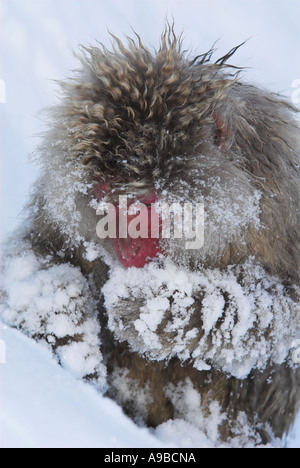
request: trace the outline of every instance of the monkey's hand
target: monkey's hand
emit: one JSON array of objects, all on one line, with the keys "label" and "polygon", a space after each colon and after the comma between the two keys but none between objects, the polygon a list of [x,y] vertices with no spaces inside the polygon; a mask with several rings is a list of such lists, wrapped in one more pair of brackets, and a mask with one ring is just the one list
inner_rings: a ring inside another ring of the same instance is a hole
[{"label": "monkey's hand", "polygon": [[130,269],[126,271],[120,268],[112,271],[110,279],[103,289],[109,320],[109,327],[119,341],[127,341],[133,350],[153,360],[168,360],[175,356],[179,357],[182,361],[192,361],[197,370],[207,370],[213,367],[241,379],[245,378],[253,368],[264,369],[268,362],[281,363],[288,357],[294,338],[300,337],[300,314],[299,293],[295,287],[293,299],[275,277],[268,276],[261,267],[249,261],[246,265],[229,268],[225,271],[213,270],[204,270],[200,272],[192,272],[180,269],[168,261],[163,269],[154,263],[147,266],[142,270]]}]

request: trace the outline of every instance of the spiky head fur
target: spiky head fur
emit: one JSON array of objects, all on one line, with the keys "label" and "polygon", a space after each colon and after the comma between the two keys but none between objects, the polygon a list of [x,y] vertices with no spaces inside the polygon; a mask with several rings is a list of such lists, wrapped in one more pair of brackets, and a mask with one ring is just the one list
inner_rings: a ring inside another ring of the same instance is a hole
[{"label": "spiky head fur", "polygon": [[[94,183],[105,182],[111,184],[114,193],[136,193],[157,190],[166,201],[183,201],[204,202],[206,213],[206,243],[201,251],[187,252],[179,241],[169,245],[169,253],[175,261],[194,267],[204,266],[222,267],[244,261],[252,255],[271,273],[280,275],[287,281],[299,281],[300,262],[299,245],[299,129],[293,114],[297,111],[288,102],[278,96],[239,81],[239,69],[227,63],[237,48],[215,62],[211,60],[213,51],[193,58],[183,51],[181,39],[176,37],[171,27],[162,34],[159,50],[152,54],[142,43],[138,36],[136,42],[129,38],[127,49],[118,38],[113,37],[113,48],[110,52],[104,47],[85,47],[81,56],[82,66],[76,77],[62,84],[63,97],[60,104],[52,110],[53,123],[38,154],[42,168],[42,177],[38,191],[45,223],[55,225],[70,244],[86,240],[98,241],[95,231],[97,221],[94,210],[89,206]],[[227,129],[220,145],[218,118]],[[80,223],[83,208],[85,212],[85,223]],[[253,209],[247,212],[245,207],[250,204]],[[57,175],[49,181],[49,173]]]}]

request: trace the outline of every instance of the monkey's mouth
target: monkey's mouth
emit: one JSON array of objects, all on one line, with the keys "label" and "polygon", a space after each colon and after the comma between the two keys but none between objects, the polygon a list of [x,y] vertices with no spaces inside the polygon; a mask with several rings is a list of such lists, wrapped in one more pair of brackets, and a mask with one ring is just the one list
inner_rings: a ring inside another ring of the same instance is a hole
[{"label": "monkey's mouth", "polygon": [[[147,232],[145,232],[138,237],[132,237],[129,232],[127,238],[121,238],[119,230],[117,233],[118,235],[116,239],[113,239],[113,245],[117,256],[120,262],[124,267],[128,268],[132,267],[139,268],[143,267],[150,262],[161,252],[160,239],[152,236],[151,227],[152,229],[151,220],[152,222],[151,211],[152,207],[156,200],[155,195],[151,194],[139,198],[138,202],[143,204],[146,208],[146,212],[141,213],[138,209],[135,214],[127,214],[126,222],[128,226],[137,219],[138,215],[141,223],[146,220]],[[118,206],[116,206],[117,218],[117,226],[120,226],[120,211]]]},{"label": "monkey's mouth", "polygon": [[113,245],[118,258],[120,262],[124,267],[128,268],[133,267],[137,268],[141,268],[154,259],[161,251],[159,240],[150,238],[146,239],[139,238],[135,239],[127,238],[129,239],[123,239],[117,238],[113,240]]},{"label": "monkey's mouth", "polygon": [[[156,201],[156,195],[152,193],[140,196],[136,199],[131,199],[128,206],[125,210],[117,204],[114,204],[114,208],[116,225],[116,237],[112,239],[112,244],[117,257],[121,264],[126,268],[134,267],[141,268],[150,262],[162,252],[162,248],[160,244],[160,238],[161,230],[160,217],[156,218],[156,230],[153,229],[153,207]],[[109,187],[106,185],[96,186],[95,190],[98,200],[104,197],[109,191]],[[133,223],[136,229],[132,233],[131,228]],[[141,203],[143,208],[141,211]]]}]

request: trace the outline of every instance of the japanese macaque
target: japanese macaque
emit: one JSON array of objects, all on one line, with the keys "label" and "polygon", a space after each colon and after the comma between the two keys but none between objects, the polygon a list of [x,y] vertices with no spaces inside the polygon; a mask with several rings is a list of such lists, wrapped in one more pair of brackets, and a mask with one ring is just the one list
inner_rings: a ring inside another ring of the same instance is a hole
[{"label": "japanese macaque", "polygon": [[[82,48],[80,56],[81,65],[72,80],[61,83],[62,93],[60,103],[50,110],[50,127],[36,153],[40,173],[28,211],[29,221],[23,238],[38,257],[46,259],[44,269],[66,264],[79,268],[88,285],[88,294],[82,293],[78,324],[96,311],[103,361],[106,368],[107,395],[118,401],[134,420],[153,427],[171,419],[182,418],[205,431],[205,422],[216,404],[220,415],[219,432],[221,440],[233,440],[249,428],[248,437],[258,444],[282,437],[292,425],[300,402],[300,369],[292,357],[294,344],[300,336],[299,282],[300,274],[300,210],[299,129],[295,108],[286,99],[240,80],[240,68],[229,64],[237,47],[216,61],[212,50],[192,58],[182,47],[181,38],[175,35],[172,27],[167,27],[161,36],[159,50],[151,53],[137,36],[126,45],[114,36],[111,52],[103,46]],[[171,227],[169,236],[163,236],[161,211],[155,236],[151,236],[151,207],[160,205],[201,208],[203,241],[197,247],[187,248],[187,237],[173,234],[178,223]],[[59,357],[60,346],[86,340],[84,333],[59,335],[39,330],[31,336],[47,341]],[[99,237],[99,206],[104,203],[112,205],[116,229],[110,235]],[[141,204],[144,210],[135,232],[141,231],[144,219],[146,227],[143,235],[130,236],[129,226],[141,212]],[[126,201],[127,218],[121,219],[120,199]],[[88,380],[97,380],[99,369],[82,376]],[[26,313],[17,325],[26,331]],[[125,223],[125,234],[120,234],[120,222]],[[188,391],[199,397],[188,400]]]}]

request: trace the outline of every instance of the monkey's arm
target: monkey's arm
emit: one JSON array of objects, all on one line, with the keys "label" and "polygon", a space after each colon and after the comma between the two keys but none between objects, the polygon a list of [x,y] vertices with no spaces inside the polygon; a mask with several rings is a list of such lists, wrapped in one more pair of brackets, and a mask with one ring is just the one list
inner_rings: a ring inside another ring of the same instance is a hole
[{"label": "monkey's arm", "polygon": [[73,266],[62,258],[46,255],[42,255],[27,241],[21,238],[9,243],[3,258],[2,312],[1,317],[4,322],[23,331],[27,335],[46,344],[54,353],[59,362],[77,377],[87,379],[93,378],[100,387],[105,384],[105,369],[102,363],[102,356],[100,350],[100,327],[97,318],[97,305],[91,293],[88,282],[78,267]]},{"label": "monkey's arm", "polygon": [[[270,362],[281,364],[289,355],[293,340],[300,336],[300,315],[299,294],[295,288],[292,296],[277,279],[266,274],[261,267],[250,263],[223,271],[215,270],[204,270],[198,273],[180,270],[171,263],[163,269],[151,264],[143,271],[115,271],[103,289],[109,319],[108,324],[118,340],[128,342],[132,350],[157,361],[168,360],[176,356],[183,361],[193,362],[194,367],[199,370],[217,369],[239,378],[245,378],[252,369],[263,369]],[[118,281],[122,274],[122,284]]]}]

